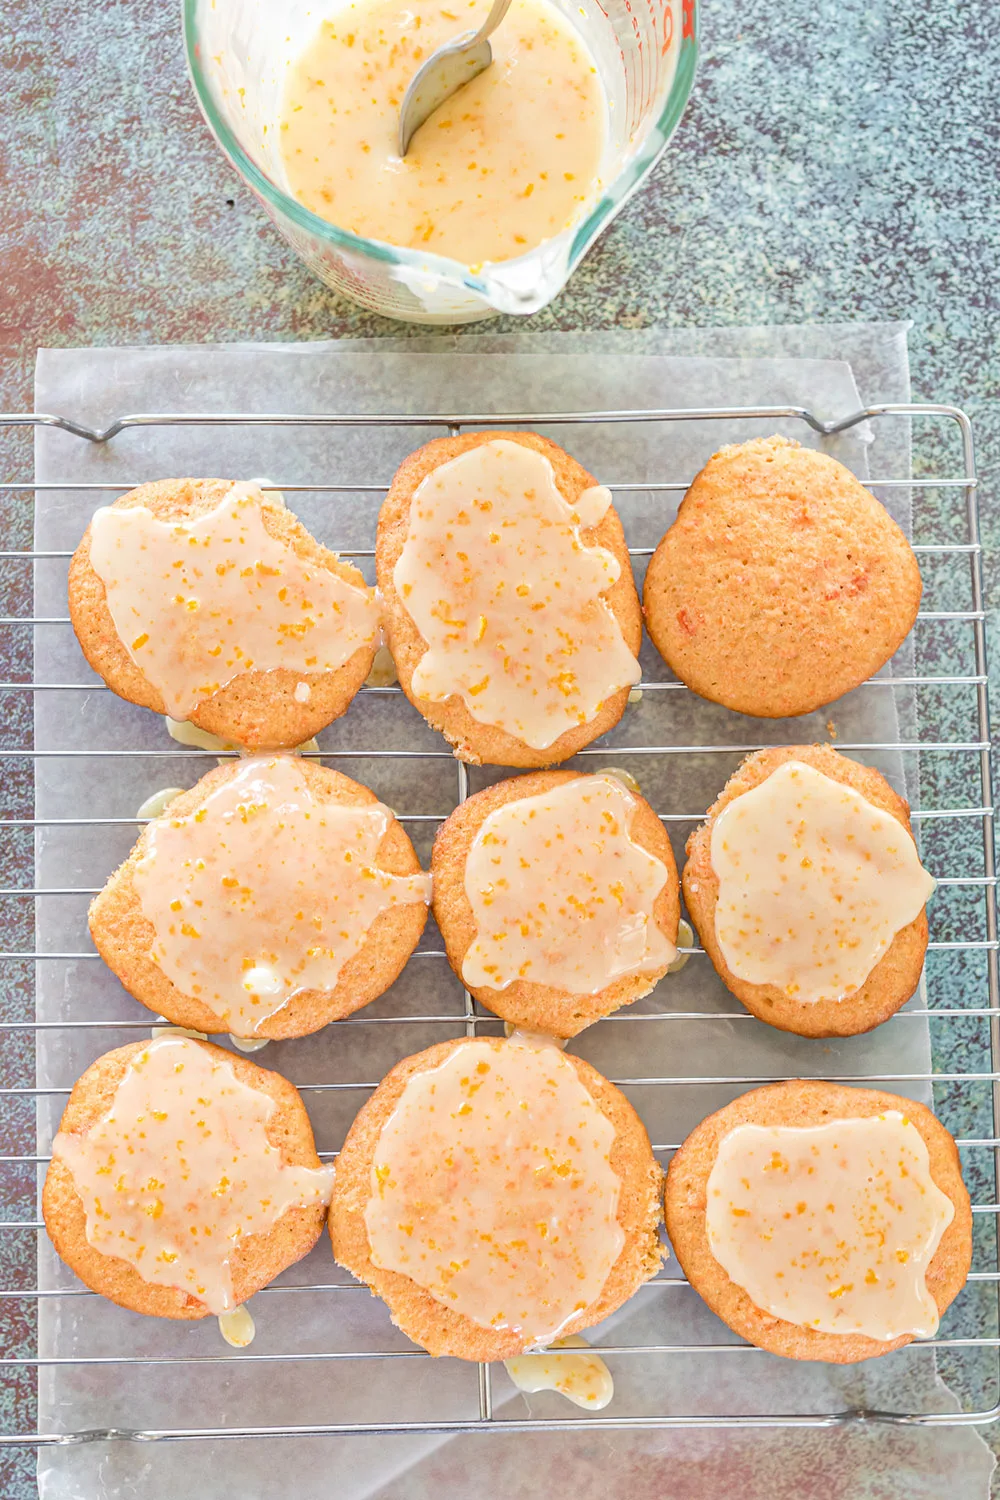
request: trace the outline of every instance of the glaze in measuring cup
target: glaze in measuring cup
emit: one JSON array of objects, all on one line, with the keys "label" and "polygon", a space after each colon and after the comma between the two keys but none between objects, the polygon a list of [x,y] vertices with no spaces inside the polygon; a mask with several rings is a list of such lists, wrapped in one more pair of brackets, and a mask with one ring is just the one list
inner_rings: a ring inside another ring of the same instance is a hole
[{"label": "glaze in measuring cup", "polygon": [[520,256],[473,270],[450,258],[358,237],[317,216],[289,194],[279,143],[279,120],[287,66],[309,43],[321,15],[336,13],[338,0],[318,11],[314,0],[183,0],[184,35],[190,74],[198,101],[216,140],[292,247],[324,282],[354,302],[391,318],[430,324],[466,322],[501,313],[530,314],[554,299],[591,245],[658,161],[679,121],[691,89],[697,58],[697,0],[552,0],[584,38],[598,66],[609,104],[608,137],[602,172],[603,192],[580,222]]}]

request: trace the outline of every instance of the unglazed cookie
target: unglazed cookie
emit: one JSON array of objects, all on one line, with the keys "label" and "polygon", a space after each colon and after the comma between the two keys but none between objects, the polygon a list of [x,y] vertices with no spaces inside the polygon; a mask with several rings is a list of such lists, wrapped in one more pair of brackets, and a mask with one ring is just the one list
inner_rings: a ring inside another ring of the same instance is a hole
[{"label": "unglazed cookie", "polygon": [[839,698],[878,671],[900,646],[914,624],[922,594],[918,563],[903,533],[882,506],[843,464],[779,436],[721,448],[697,475],[650,562],[644,585],[644,611],[649,635],[672,671],[699,695],[746,714],[770,718],[799,715]]},{"label": "unglazed cookie", "polygon": [[177,1025],[201,1031],[270,1038],[301,1037],[368,1004],[394,982],[418,942],[425,923],[431,885],[403,828],[371,791],[343,775],[298,756],[277,754],[228,762],[209,773],[145,828],[131,853],[90,906],[90,933],[104,960],[135,998]]},{"label": "unglazed cookie", "polygon": [[457,809],[440,829],[433,852],[434,912],[453,969],[477,1000],[512,1024],[562,1037],[572,1037],[591,1023],[650,992],[675,959],[679,914],[678,878],[669,839],[650,805],[606,772],[591,776],[565,771],[542,771],[498,783],[472,796]]},{"label": "unglazed cookie", "polygon": [[118,696],[253,750],[300,745],[344,712],[367,677],[377,648],[378,612],[374,596],[358,570],[315,541],[276,494],[264,494],[257,485],[214,479],[177,479],[145,484],[98,511],[72,559],[69,572],[69,607],[72,624],[88,662]]},{"label": "unglazed cookie", "polygon": [[[689,837],[683,879],[685,903],[705,949],[726,986],[757,1017],[778,1028],[809,1036],[843,1036],[868,1031],[890,1017],[912,996],[920,980],[929,934],[924,904],[935,887],[921,867],[911,836],[908,806],[878,772],[820,745],[766,749],[750,756],[728,782],[702,825]],[[778,772],[783,784],[773,783],[775,806],[750,813],[747,850],[727,849],[727,828],[717,826],[726,808],[763,785]],[[849,797],[832,801],[810,772],[851,790]],[[713,865],[713,850],[731,884],[720,907],[720,871]],[[866,952],[867,960],[849,974],[847,965]],[[898,841],[887,817],[903,830]]]},{"label": "unglazed cookie", "polygon": [[622,527],[607,490],[553,442],[529,432],[479,432],[432,441],[403,461],[380,512],[376,548],[378,586],[384,600],[385,624],[403,691],[429,722],[447,737],[462,760],[523,767],[545,766],[563,761],[619,722],[639,672],[636,659],[641,641],[641,616]]},{"label": "unglazed cookie", "polygon": [[340,1152],[329,1224],[335,1258],[387,1302],[394,1324],[431,1353],[480,1361],[505,1359],[597,1323],[625,1301],[659,1266],[663,1250],[657,1236],[662,1176],[639,1118],[623,1095],[585,1061],[559,1051],[554,1043],[516,1033],[508,1043],[498,1038],[462,1039],[439,1044],[396,1065],[361,1109]]},{"label": "unglazed cookie", "polygon": [[74,1086],[57,1134],[41,1200],[46,1227],[57,1253],[88,1287],[133,1312],[177,1319],[197,1319],[236,1308],[310,1250],[321,1233],[332,1184],[333,1167],[323,1167],[316,1154],[311,1126],[297,1089],[280,1076],[210,1044],[167,1032],[153,1041],[123,1046],[97,1059]]},{"label": "unglazed cookie", "polygon": [[[964,1285],[971,1261],[972,1215],[954,1140],[925,1106],[882,1091],[800,1080],[766,1086],[745,1094],[700,1123],[676,1153],[668,1171],[665,1200],[667,1231],[683,1271],[710,1308],[736,1332],[765,1350],[791,1358],[850,1363],[887,1353],[936,1330],[938,1320]],[[808,1313],[811,1325],[779,1315],[791,1310]],[[743,1284],[749,1281],[771,1310],[755,1301]],[[874,1326],[894,1336],[874,1337],[864,1329]]]}]

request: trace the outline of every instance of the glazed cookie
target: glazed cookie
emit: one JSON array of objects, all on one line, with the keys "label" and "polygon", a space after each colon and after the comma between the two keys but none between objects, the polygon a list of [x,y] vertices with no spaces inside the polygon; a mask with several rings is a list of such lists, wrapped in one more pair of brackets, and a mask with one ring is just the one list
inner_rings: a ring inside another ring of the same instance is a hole
[{"label": "glazed cookie", "polygon": [[697,475],[650,562],[643,588],[647,631],[671,670],[699,695],[745,714],[771,718],[800,715],[841,697],[879,670],[897,650],[914,624],[922,594],[918,563],[903,533],[881,505],[847,468],[828,456],[777,436],[722,448]]},{"label": "glazed cookie", "polygon": [[146,827],[129,857],[94,900],[88,913],[91,935],[104,960],[136,999],[177,1025],[204,1032],[228,1031],[243,1037],[284,1038],[306,1035],[367,1005],[395,981],[421,936],[430,897],[430,876],[422,873],[410,840],[394,816],[370,790],[335,771],[289,753],[230,761],[209,773]]},{"label": "glazed cookie", "polygon": [[679,894],[677,873],[668,836],[650,805],[610,774],[583,775],[567,771],[543,771],[497,783],[468,799],[451,815],[438,834],[433,853],[434,911],[454,971],[477,1000],[510,1023],[561,1037],[572,1037],[594,1021],[649,993],[677,956]]},{"label": "glazed cookie", "polygon": [[171,1032],[150,1041],[121,1047],[99,1058],[74,1086],[57,1134],[42,1196],[43,1219],[57,1253],[88,1287],[123,1307],[152,1316],[195,1320],[236,1308],[310,1250],[321,1233],[332,1186],[333,1168],[322,1166],[316,1154],[311,1126],[298,1091],[285,1079],[223,1049]]},{"label": "glazed cookie", "polygon": [[317,543],[274,493],[265,495],[256,484],[207,479],[177,479],[145,484],[98,511],[72,559],[69,572],[69,609],[73,626],[87,661],[118,696],[253,750],[300,745],[345,711],[369,673],[377,646],[379,609],[360,572]]},{"label": "glazed cookie", "polygon": [[726,986],[755,1016],[782,1030],[815,1037],[852,1035],[870,1030],[888,1018],[912,996],[920,980],[929,935],[925,907],[935,883],[921,866],[910,829],[909,808],[878,772],[820,745],[767,749],[749,757],[725,786],[703,825],[688,839],[683,885],[686,905],[703,945]]},{"label": "glazed cookie", "polygon": [[668,1235],[683,1271],[710,1308],[736,1332],[759,1347],[790,1358],[847,1364],[881,1355],[936,1332],[939,1319],[965,1284],[971,1261],[972,1217],[955,1141],[924,1105],[881,1091],[799,1080],[766,1086],[743,1095],[701,1123],[677,1151],[668,1171],[665,1200]]},{"label": "glazed cookie", "polygon": [[387,1302],[394,1324],[431,1353],[479,1361],[505,1359],[602,1321],[658,1270],[663,1252],[658,1236],[662,1175],[642,1124],[624,1096],[588,1064],[540,1038],[517,1034],[508,1042],[498,1038],[470,1038],[441,1043],[396,1065],[361,1109],[340,1152],[329,1224],[335,1258]]},{"label": "glazed cookie", "polygon": [[619,722],[639,672],[641,616],[622,527],[607,490],[553,442],[529,432],[482,432],[435,440],[413,453],[398,470],[380,513],[376,549],[378,585],[384,601],[385,625],[403,691],[429,722],[447,737],[463,761],[535,768],[563,761]]}]

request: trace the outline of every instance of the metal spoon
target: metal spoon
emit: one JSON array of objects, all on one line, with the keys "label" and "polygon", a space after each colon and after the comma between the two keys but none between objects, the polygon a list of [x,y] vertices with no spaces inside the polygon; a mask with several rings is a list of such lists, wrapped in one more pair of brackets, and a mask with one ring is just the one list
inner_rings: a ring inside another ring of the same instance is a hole
[{"label": "metal spoon", "polygon": [[511,0],[494,0],[491,10],[478,31],[467,33],[435,50],[413,77],[404,95],[398,126],[398,146],[400,158],[405,156],[413,136],[434,111],[462,87],[483,72],[492,63],[492,51],[488,39],[507,13]]}]

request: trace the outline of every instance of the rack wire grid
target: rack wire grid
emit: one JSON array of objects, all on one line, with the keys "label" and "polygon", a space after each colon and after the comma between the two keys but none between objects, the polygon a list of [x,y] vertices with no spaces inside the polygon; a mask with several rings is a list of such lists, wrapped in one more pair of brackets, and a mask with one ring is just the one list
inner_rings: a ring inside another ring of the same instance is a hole
[{"label": "rack wire grid", "polygon": [[[905,488],[914,497],[915,543],[926,587],[915,631],[914,670],[891,679],[916,695],[921,730],[916,742],[838,743],[836,748],[871,760],[884,752],[918,757],[923,798],[912,814],[924,861],[937,877],[925,988],[891,1025],[906,1026],[917,1016],[930,1026],[934,1061],[931,1073],[852,1072],[841,1081],[934,1088],[935,1108],[956,1135],[974,1202],[975,1254],[971,1281],[935,1337],[887,1357],[903,1363],[928,1342],[962,1409],[729,1413],[689,1410],[653,1414],[614,1410],[601,1415],[497,1416],[490,1365],[478,1367],[478,1414],[408,1422],[323,1422],[277,1427],[228,1425],[142,1430],[37,1431],[32,1400],[41,1367],[120,1364],[123,1376],[140,1365],[275,1361],[274,1381],[287,1361],[421,1361],[428,1356],[400,1338],[391,1347],[159,1356],[146,1352],[50,1359],[38,1357],[37,1318],[43,1299],[94,1297],[76,1284],[43,1289],[36,1279],[37,1195],[48,1157],[37,1149],[35,1109],[69,1089],[36,1086],[35,1048],[41,1031],[87,1033],[93,1056],[149,1030],[150,1019],[136,1004],[132,1021],[90,1014],[70,1020],[37,1021],[33,997],[38,966],[66,959],[100,961],[87,944],[84,898],[80,903],[80,952],[35,952],[33,917],[40,903],[62,897],[89,897],[95,887],[23,885],[37,837],[57,826],[109,832],[136,825],[135,817],[37,817],[32,782],[39,757],[92,753],[34,747],[30,707],[38,695],[106,692],[96,678],[64,683],[11,680],[0,683],[4,712],[3,904],[5,943],[0,1027],[3,1217],[0,1223],[0,1366],[22,1422],[0,1433],[0,1445],[62,1444],[111,1437],[186,1439],[311,1434],[567,1429],[583,1421],[600,1428],[749,1425],[830,1425],[849,1422],[986,1423],[1000,1414],[998,1223],[1000,1125],[1000,1014],[986,648],[973,440],[969,419],[953,407],[915,404],[871,407],[830,425],[798,407],[422,416],[186,415],[167,413],[126,416],[101,431],[52,415],[0,416],[0,440],[18,428],[56,427],[88,444],[108,444],[130,428],[220,425],[401,426],[417,438],[470,428],[556,427],[571,435],[574,424],[780,420],[802,424],[825,439],[868,423],[906,421],[914,437],[914,476],[876,475],[866,481],[876,495]],[[624,1027],[633,1044],[630,1076],[615,1078],[643,1107],[660,1091],[717,1085],[733,1094],[786,1075],[778,1043],[768,1076],[642,1077],[644,1023],[697,1021],[709,1028],[723,1015],[752,1029],[763,1025],[734,1004],[726,1011],[634,1007],[599,1025]],[[70,551],[0,551],[6,593],[22,610],[2,616],[8,678],[29,670],[38,630],[70,631],[65,615],[38,615],[30,605],[32,569],[66,567]],[[460,1015],[360,1014],[335,1026],[391,1033],[396,1059],[411,1050],[412,1021],[447,1035],[496,1032],[497,1019],[477,1009],[467,992]],[[637,1354],[666,1361],[689,1352],[724,1360],[736,1353],[771,1360],[736,1339],[704,1343],[601,1343],[600,1352],[620,1367]],[[719,788],[742,753],[754,750],[752,721],[746,744],[628,745],[627,752],[592,747],[583,755],[608,759],[716,755]],[[77,494],[81,532],[93,504],[132,487],[122,483],[8,481],[1,486],[25,535],[23,498],[45,489]],[[112,776],[120,759],[182,755],[211,765],[210,753],[124,746],[100,751],[93,764]],[[377,1080],[345,1082],[296,1077],[309,1103],[325,1092],[344,1091],[352,1114]],[[691,475],[665,475],[659,483],[610,484],[617,497],[630,490],[684,493]],[[357,1287],[327,1277],[293,1287],[316,1298],[348,1298]],[[669,829],[682,838],[703,818],[705,805],[665,814]],[[428,812],[400,811],[408,826],[432,833],[453,806]],[[684,1284],[675,1266],[637,1295],[670,1297]],[[274,482],[282,491],[384,492],[374,485],[294,485]],[[469,768],[454,761],[452,806],[470,793]],[[689,693],[679,682],[643,681],[642,692]],[[445,966],[443,951],[425,946],[412,963]],[[411,712],[396,687],[363,689],[366,696],[395,696],[400,712]],[[367,753],[371,761],[409,755],[375,742]],[[653,1139],[657,1155],[665,1161],[680,1141]],[[417,755],[452,760],[444,744]],[[328,759],[356,754],[333,747],[321,752]],[[708,964],[701,948],[693,947],[692,964]],[[370,560],[371,549],[342,554]],[[632,548],[638,559],[654,549]]]}]

